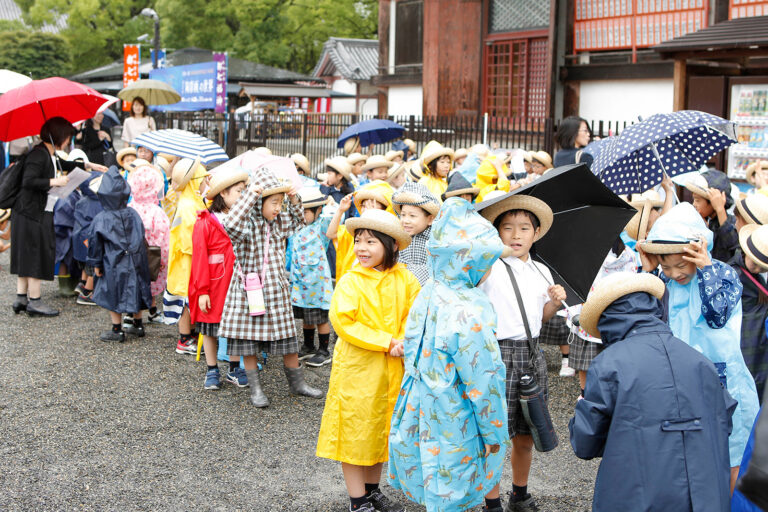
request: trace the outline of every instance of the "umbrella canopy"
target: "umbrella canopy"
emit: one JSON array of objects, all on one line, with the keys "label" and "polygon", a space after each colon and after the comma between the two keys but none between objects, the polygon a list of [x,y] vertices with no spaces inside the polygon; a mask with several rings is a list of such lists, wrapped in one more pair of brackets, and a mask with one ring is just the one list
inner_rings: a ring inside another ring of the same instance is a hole
[{"label": "umbrella canopy", "polygon": [[73,123],[92,117],[107,100],[102,94],[87,86],[58,77],[32,81],[24,86],[13,89],[0,96],[0,140],[9,141],[28,136],[37,135],[47,119],[60,116]]},{"label": "umbrella canopy", "polygon": [[0,72],[0,94],[6,93],[10,90],[30,83],[32,79],[25,75],[5,69],[1,69]]},{"label": "umbrella canopy", "polygon": [[213,162],[230,160],[228,156],[222,147],[209,139],[197,134],[188,131],[176,129],[166,129],[162,130],[146,132],[131,141],[132,145],[145,147],[155,152],[166,153],[184,158],[194,159],[200,157],[202,164],[207,165]]},{"label": "umbrella canopy", "polygon": [[671,177],[680,174],[697,170],[711,157],[736,142],[733,123],[714,115],[697,111],[680,111],[668,114],[657,114],[627,128],[618,136],[609,138],[601,145],[592,163],[592,169],[610,189],[619,194],[640,193],[661,183],[664,173]]},{"label": "umbrella canopy", "polygon": [[510,193],[476,205],[478,212],[515,194],[526,194],[542,200],[552,209],[554,216],[553,224],[548,233],[534,244],[533,257],[549,267],[557,283],[563,285],[568,295],[568,301],[584,302],[596,276],[599,271],[608,252],[629,220],[634,216],[636,210],[612,192],[592,174],[585,164],[577,164],[557,168],[549,171],[533,182]]},{"label": "umbrella canopy", "polygon": [[128,102],[132,101],[137,97],[141,97],[147,105],[164,105],[177,103],[182,100],[180,94],[170,85],[162,81],[150,79],[141,79],[130,84],[118,93],[118,97],[123,100]]},{"label": "umbrella canopy", "polygon": [[339,137],[337,143],[337,148],[343,148],[345,140],[355,137],[359,137],[361,147],[366,147],[372,144],[383,144],[402,137],[405,128],[397,123],[384,119],[371,119],[356,123],[346,128]]}]

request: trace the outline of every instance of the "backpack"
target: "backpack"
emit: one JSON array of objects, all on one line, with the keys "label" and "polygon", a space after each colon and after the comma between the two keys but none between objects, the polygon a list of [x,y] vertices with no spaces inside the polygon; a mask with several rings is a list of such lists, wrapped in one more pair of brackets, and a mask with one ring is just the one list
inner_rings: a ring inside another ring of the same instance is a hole
[{"label": "backpack", "polygon": [[12,208],[21,189],[24,166],[26,159],[27,153],[0,173],[0,209],[8,209]]}]

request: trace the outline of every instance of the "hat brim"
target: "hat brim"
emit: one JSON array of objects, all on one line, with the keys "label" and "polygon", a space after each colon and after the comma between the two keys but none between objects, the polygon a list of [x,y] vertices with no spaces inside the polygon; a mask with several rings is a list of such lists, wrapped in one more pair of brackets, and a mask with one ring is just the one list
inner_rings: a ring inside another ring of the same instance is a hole
[{"label": "hat brim", "polygon": [[238,183],[243,182],[247,185],[249,181],[249,176],[247,172],[235,172],[233,173],[228,173],[221,181],[217,180],[206,193],[207,199],[212,200],[220,193],[230,187]]},{"label": "hat brim", "polygon": [[342,175],[349,182],[351,182],[353,178],[352,177],[351,170],[343,169],[343,170],[336,166],[336,162],[326,161],[325,165],[334,171]]},{"label": "hat brim", "polygon": [[354,193],[353,198],[353,202],[358,212],[362,213],[362,202],[367,199],[373,199],[385,206],[385,208],[389,207],[390,201],[383,195],[374,190],[367,188],[362,188]]},{"label": "hat brim", "polygon": [[360,217],[349,218],[344,224],[348,232],[354,237],[355,231],[359,229],[368,229],[386,234],[394,239],[398,245],[398,250],[404,250],[411,242],[411,237],[403,229],[400,224],[388,223],[375,219]]},{"label": "hat brim", "polygon": [[291,185],[281,185],[276,187],[267,189],[262,192],[261,196],[264,198],[273,195],[281,193],[287,193],[292,189]]},{"label": "hat brim", "polygon": [[529,211],[537,217],[540,225],[538,235],[534,238],[534,242],[544,237],[551,227],[553,222],[553,213],[550,207],[545,203],[539,199],[528,195],[516,194],[508,197],[498,202],[484,208],[479,211],[481,215],[493,224],[497,217],[506,212],[519,209]]},{"label": "hat brim", "polygon": [[665,286],[662,280],[652,274],[645,273],[641,274],[635,274],[614,278],[609,286],[599,286],[591,292],[582,308],[579,320],[580,327],[593,337],[600,338],[601,334],[597,327],[600,318],[607,307],[618,299],[631,293],[642,292],[648,293],[661,300],[665,291]]},{"label": "hat brim", "polygon": [[391,184],[397,177],[405,172],[405,165],[401,165],[396,169],[387,177],[385,181]]},{"label": "hat brim", "polygon": [[397,200],[394,195],[392,200],[393,208],[399,217],[403,205],[408,205],[420,207],[432,215],[437,215],[441,206],[431,201],[425,201],[423,197],[411,192],[401,192],[396,194]]},{"label": "hat brim", "polygon": [[137,156],[137,152],[135,148],[131,147],[126,147],[119,151],[116,156],[116,161],[120,167],[124,167],[123,161],[126,156],[131,155]]},{"label": "hat brim", "polygon": [[753,224],[760,225],[765,224],[758,218],[758,215],[750,210],[749,209],[746,204],[747,198],[745,198],[735,201],[736,210],[737,210],[743,220],[748,224]]},{"label": "hat brim", "polygon": [[367,161],[365,165],[362,166],[362,171],[366,171],[382,167],[390,168],[397,165],[395,162],[387,160],[388,161],[381,161],[377,160],[373,162]]},{"label": "hat brim", "polygon": [[318,207],[326,205],[331,200],[327,197],[323,198],[319,198],[306,201],[302,201],[302,207],[305,209],[309,209]]},{"label": "hat brim", "polygon": [[367,159],[367,157],[361,154],[361,155],[353,157],[347,157],[347,159],[350,165],[355,165],[360,162],[365,162]]},{"label": "hat brim", "polygon": [[747,256],[748,256],[764,270],[768,271],[768,257],[761,257],[754,252],[749,246],[749,239],[755,231],[761,227],[759,224],[748,224],[739,230],[739,243],[741,248]]},{"label": "hat brim", "polygon": [[470,194],[476,196],[480,194],[480,189],[476,188],[466,188],[462,189],[459,189],[448,191],[443,194],[443,201],[450,197],[454,197],[459,196],[466,194]]},{"label": "hat brim", "polygon": [[685,253],[685,248],[689,247],[691,241],[648,241],[637,244],[643,251],[649,254],[665,255],[668,254],[678,254]]},{"label": "hat brim", "polygon": [[422,156],[421,161],[424,167],[428,167],[429,163],[440,157],[445,156],[449,156],[453,162],[454,158],[454,151],[450,148],[443,147]]},{"label": "hat brim", "polygon": [[197,168],[201,163],[201,158],[198,156],[194,161],[192,165],[187,169],[184,175],[179,181],[176,188],[177,191],[182,191],[193,177]]},{"label": "hat brim", "polygon": [[692,183],[686,183],[684,187],[693,193],[700,196],[708,200],[709,196],[708,190],[701,187]]},{"label": "hat brim", "polygon": [[650,212],[652,208],[650,202],[645,202],[647,203],[640,204],[639,208],[633,205],[638,211],[629,222],[626,226],[625,230],[629,237],[635,240],[645,239],[648,231],[648,225],[650,216]]}]

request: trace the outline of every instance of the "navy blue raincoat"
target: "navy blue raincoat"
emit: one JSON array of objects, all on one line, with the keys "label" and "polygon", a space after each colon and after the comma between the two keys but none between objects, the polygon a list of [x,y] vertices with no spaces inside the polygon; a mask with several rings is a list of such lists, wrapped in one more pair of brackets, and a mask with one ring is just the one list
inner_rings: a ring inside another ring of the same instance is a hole
[{"label": "navy blue raincoat", "polygon": [[101,268],[103,276],[95,280],[93,299],[98,305],[113,312],[124,313],[135,313],[149,308],[151,304],[150,279],[143,224],[137,211],[127,207],[130,191],[129,185],[119,173],[116,167],[112,167],[103,177],[97,194],[104,210],[94,217],[90,231],[87,264],[96,268]]},{"label": "navy blue raincoat", "polygon": [[661,320],[663,312],[661,303],[647,293],[633,293],[619,299],[607,307],[597,324],[606,349],[594,359],[588,371],[584,399],[577,403],[574,417],[569,424],[571,444],[576,455],[583,459],[602,458],[595,485],[593,511],[721,511],[729,509],[729,457],[728,436],[731,430],[731,417],[736,403],[722,386],[714,365],[703,355],[672,335],[670,327]]},{"label": "navy blue raincoat", "polygon": [[73,252],[72,235],[75,222],[74,215],[75,206],[80,196],[78,192],[75,191],[68,196],[57,201],[54,206],[54,229],[56,240],[56,263],[62,263],[66,265],[68,269],[73,270]]},{"label": "navy blue raincoat", "polygon": [[89,237],[91,224],[95,216],[104,210],[97,196],[88,186],[91,180],[101,175],[99,171],[94,171],[91,177],[81,186],[82,196],[76,203],[74,211],[74,227],[72,233],[73,255],[76,261],[84,263],[87,261],[88,251],[85,242]]}]

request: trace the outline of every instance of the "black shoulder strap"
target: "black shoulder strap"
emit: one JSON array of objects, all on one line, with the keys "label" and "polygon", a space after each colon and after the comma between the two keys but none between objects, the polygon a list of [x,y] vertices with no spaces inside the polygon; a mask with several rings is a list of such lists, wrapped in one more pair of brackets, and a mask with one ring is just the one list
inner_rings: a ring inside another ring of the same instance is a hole
[{"label": "black shoulder strap", "polygon": [[513,287],[516,297],[522,318],[528,342],[531,368],[533,368],[533,363],[537,353],[537,348],[532,337],[526,311],[524,305],[519,287],[511,267],[508,263],[500,259],[500,261],[504,264]]}]

